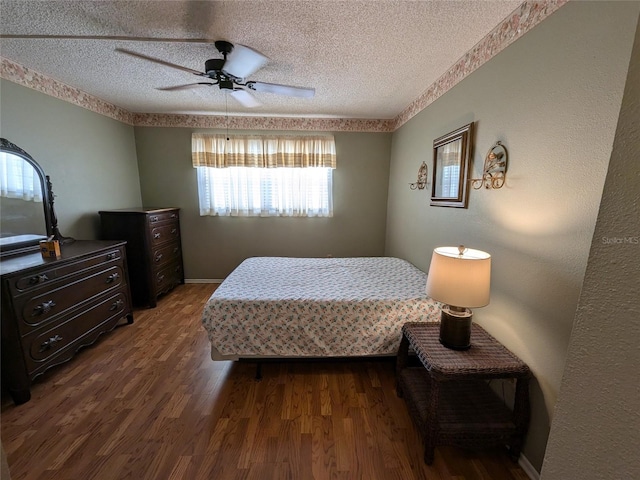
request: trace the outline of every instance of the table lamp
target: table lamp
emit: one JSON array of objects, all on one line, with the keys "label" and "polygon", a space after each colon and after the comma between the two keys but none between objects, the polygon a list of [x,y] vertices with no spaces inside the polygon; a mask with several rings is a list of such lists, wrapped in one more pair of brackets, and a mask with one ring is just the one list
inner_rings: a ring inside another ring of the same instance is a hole
[{"label": "table lamp", "polygon": [[460,247],[437,247],[433,252],[426,285],[426,293],[432,298],[444,304],[442,307],[439,339],[441,344],[448,348],[458,350],[465,350],[471,346],[470,339],[471,334],[472,314],[470,307],[482,307],[488,305],[490,297],[490,279],[491,257],[487,252]]}]

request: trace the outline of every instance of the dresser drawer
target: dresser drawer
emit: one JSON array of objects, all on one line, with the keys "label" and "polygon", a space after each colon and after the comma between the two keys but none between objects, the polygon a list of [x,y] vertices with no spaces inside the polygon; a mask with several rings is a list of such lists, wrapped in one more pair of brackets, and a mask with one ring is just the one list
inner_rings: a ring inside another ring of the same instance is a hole
[{"label": "dresser drawer", "polygon": [[81,340],[97,327],[109,321],[116,323],[124,314],[129,304],[125,291],[120,291],[107,298],[89,305],[86,309],[76,313],[65,321],[43,332],[35,332],[23,339],[24,350],[30,354],[26,355],[28,373],[36,372],[39,366],[44,366],[45,362],[49,363],[56,356],[69,349],[69,354],[73,354],[80,345],[84,345]]},{"label": "dresser drawer", "polygon": [[168,263],[173,261],[180,257],[181,253],[181,249],[180,244],[177,240],[173,242],[159,247],[154,248],[152,252],[152,261],[154,266],[154,270],[158,271],[157,270]]},{"label": "dresser drawer", "polygon": [[150,214],[147,216],[149,225],[154,225],[165,222],[170,221],[178,221],[178,211],[168,211],[170,212],[154,213]]},{"label": "dresser drawer", "polygon": [[82,302],[95,297],[107,291],[119,288],[125,280],[125,275],[121,265],[114,265],[108,268],[97,268],[95,272],[78,274],[76,277],[72,277],[58,288],[46,289],[29,298],[19,310],[22,315],[18,314],[18,327],[22,335],[27,334],[44,323],[52,320]]},{"label": "dresser drawer", "polygon": [[159,294],[169,289],[182,282],[182,265],[180,261],[175,261],[165,267],[160,269],[154,276],[156,291]]},{"label": "dresser drawer", "polygon": [[51,268],[40,270],[36,273],[28,275],[15,277],[10,283],[10,287],[14,295],[31,292],[35,289],[48,285],[54,281],[98,265],[105,264],[112,262],[117,263],[124,257],[123,249],[120,248],[109,251],[102,252],[98,255],[93,256],[74,262],[68,263],[61,265],[57,263]]},{"label": "dresser drawer", "polygon": [[172,222],[165,224],[156,226],[151,229],[151,242],[153,247],[157,246],[166,242],[174,240],[180,238],[180,233],[179,226],[178,222]]}]

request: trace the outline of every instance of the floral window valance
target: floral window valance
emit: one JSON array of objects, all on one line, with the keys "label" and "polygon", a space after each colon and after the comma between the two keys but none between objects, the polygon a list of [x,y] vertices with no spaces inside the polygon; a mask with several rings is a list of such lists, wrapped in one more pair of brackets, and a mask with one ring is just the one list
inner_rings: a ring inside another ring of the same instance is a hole
[{"label": "floral window valance", "polygon": [[216,168],[235,167],[255,167],[262,168],[295,167],[300,168],[315,167],[336,168],[336,157],[334,136],[229,136],[221,134],[205,134],[193,133],[192,138],[192,161],[194,167],[212,167]]}]

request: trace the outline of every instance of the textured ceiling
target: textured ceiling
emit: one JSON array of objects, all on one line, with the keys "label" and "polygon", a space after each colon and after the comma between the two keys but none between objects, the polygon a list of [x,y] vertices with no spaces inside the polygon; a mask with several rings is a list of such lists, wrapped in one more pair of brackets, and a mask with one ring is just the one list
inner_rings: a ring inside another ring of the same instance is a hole
[{"label": "textured ceiling", "polygon": [[72,39],[0,39],[1,56],[133,112],[255,115],[393,119],[490,31],[519,6],[521,0],[335,1],[242,1],[70,1],[0,0],[1,34],[6,35],[69,35],[226,40],[252,47],[270,58],[271,62],[251,76],[251,80],[316,88],[316,96],[310,99],[290,98],[262,92],[253,93],[263,105],[252,109],[243,107],[214,86],[166,93],[155,88],[189,83],[200,80],[194,75],[115,52],[115,48],[124,48],[201,71],[207,58],[222,58],[212,44],[202,43]]}]

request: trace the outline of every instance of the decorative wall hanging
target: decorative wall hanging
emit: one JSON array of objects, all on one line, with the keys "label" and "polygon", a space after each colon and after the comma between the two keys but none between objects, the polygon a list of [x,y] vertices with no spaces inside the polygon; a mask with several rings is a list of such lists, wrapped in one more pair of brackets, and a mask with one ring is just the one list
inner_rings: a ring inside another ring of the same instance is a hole
[{"label": "decorative wall hanging", "polygon": [[430,205],[435,206],[466,208],[468,203],[468,174],[471,156],[471,144],[473,132],[473,122],[434,140],[433,151],[434,166],[433,171],[432,192]]},{"label": "decorative wall hanging", "polygon": [[426,187],[427,183],[428,173],[428,169],[427,164],[423,161],[418,171],[417,182],[409,184],[411,190],[417,189],[422,190]]},{"label": "decorative wall hanging", "polygon": [[506,147],[502,145],[501,141],[497,141],[495,145],[489,149],[485,159],[482,178],[474,179],[470,180],[471,184],[474,189],[479,189],[483,186],[487,189],[499,189],[504,185],[506,178],[506,173],[508,161],[508,155]]}]

